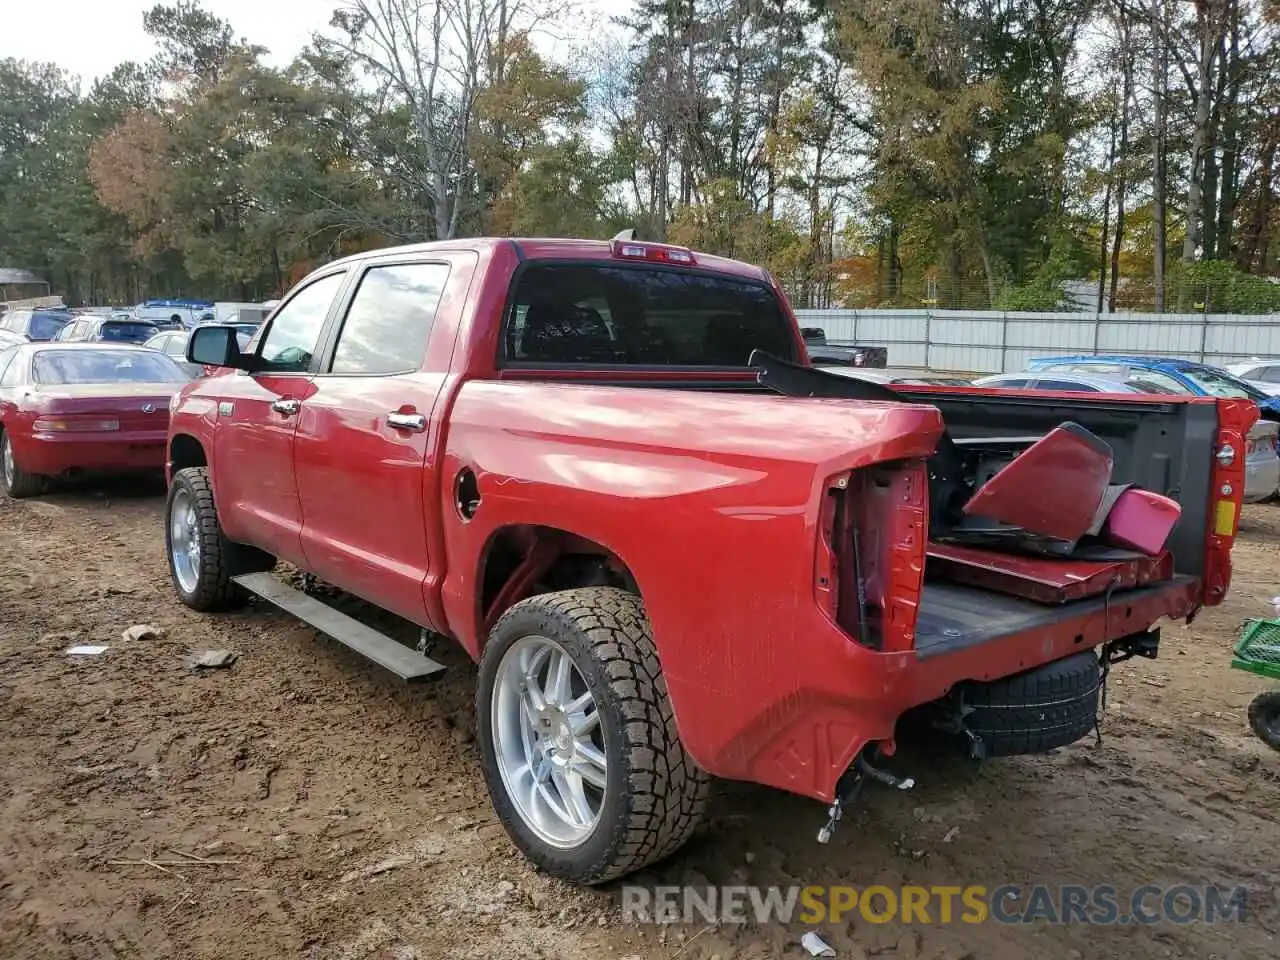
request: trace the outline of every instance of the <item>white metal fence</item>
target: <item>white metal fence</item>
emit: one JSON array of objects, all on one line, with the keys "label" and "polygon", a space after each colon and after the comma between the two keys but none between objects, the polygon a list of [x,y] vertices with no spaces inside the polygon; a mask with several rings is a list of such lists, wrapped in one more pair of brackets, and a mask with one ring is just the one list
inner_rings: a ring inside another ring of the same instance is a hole
[{"label": "white metal fence", "polygon": [[1180,314],[1009,313],[997,311],[893,310],[797,310],[801,325],[823,328],[829,342],[888,347],[890,366],[979,373],[1011,372],[1023,369],[1033,355],[1117,353],[1174,357],[1220,365],[1254,357],[1280,357],[1280,315],[1265,316]]}]

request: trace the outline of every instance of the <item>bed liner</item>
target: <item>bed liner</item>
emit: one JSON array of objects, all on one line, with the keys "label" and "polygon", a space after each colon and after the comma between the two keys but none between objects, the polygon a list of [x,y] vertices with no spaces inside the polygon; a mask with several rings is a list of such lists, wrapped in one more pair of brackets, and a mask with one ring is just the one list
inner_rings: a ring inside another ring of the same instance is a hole
[{"label": "bed liner", "polygon": [[1111,608],[1119,612],[1149,600],[1186,591],[1198,578],[1176,574],[1169,580],[1150,586],[1114,592],[1056,605],[1048,605],[979,588],[944,582],[927,582],[922,593],[915,637],[916,656],[921,659],[953,653],[1012,636],[1077,621],[1082,622]]}]

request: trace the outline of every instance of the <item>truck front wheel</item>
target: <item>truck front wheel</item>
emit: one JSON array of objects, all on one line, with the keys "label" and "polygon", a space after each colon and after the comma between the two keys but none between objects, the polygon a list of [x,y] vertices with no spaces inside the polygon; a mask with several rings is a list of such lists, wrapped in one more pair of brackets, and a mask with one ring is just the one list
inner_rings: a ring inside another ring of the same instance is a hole
[{"label": "truck front wheel", "polygon": [[243,574],[271,570],[276,559],[256,549],[231,542],[222,534],[206,467],[180,469],[174,474],[168,493],[166,513],[166,547],[172,582],[180,598],[188,607],[203,612],[226,610],[242,606],[248,601],[249,594],[233,582],[232,578]]},{"label": "truck front wheel", "polygon": [[481,659],[477,695],[478,736],[487,784],[498,815],[516,846],[543,871],[571,883],[596,884],[633,872],[672,853],[688,839],[700,820],[708,797],[709,777],[694,764],[681,745],[647,618],[639,597],[614,588],[584,588],[536,596],[513,606],[494,627]]}]

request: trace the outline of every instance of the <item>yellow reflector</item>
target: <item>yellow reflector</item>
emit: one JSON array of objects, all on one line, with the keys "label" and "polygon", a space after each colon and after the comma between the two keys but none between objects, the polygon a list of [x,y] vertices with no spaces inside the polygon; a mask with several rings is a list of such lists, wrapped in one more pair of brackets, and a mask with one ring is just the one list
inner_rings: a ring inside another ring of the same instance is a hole
[{"label": "yellow reflector", "polygon": [[1218,500],[1216,509],[1215,526],[1215,534],[1221,536],[1233,536],[1235,531],[1236,509],[1233,500]]}]

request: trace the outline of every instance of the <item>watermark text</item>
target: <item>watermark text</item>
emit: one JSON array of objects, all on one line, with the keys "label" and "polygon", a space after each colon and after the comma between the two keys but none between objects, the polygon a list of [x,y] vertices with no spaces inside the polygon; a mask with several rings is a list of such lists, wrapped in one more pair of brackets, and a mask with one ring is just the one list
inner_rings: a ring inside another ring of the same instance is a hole
[{"label": "watermark text", "polygon": [[1246,911],[1245,889],[1184,885],[1167,886],[1147,885],[1125,892],[1112,885],[1039,885],[990,887],[978,885],[888,886],[693,886],[622,887],[622,919],[637,923],[678,923],[759,924],[800,922],[814,924],[859,918],[867,923],[946,924],[954,923],[1140,925],[1244,922]]}]

